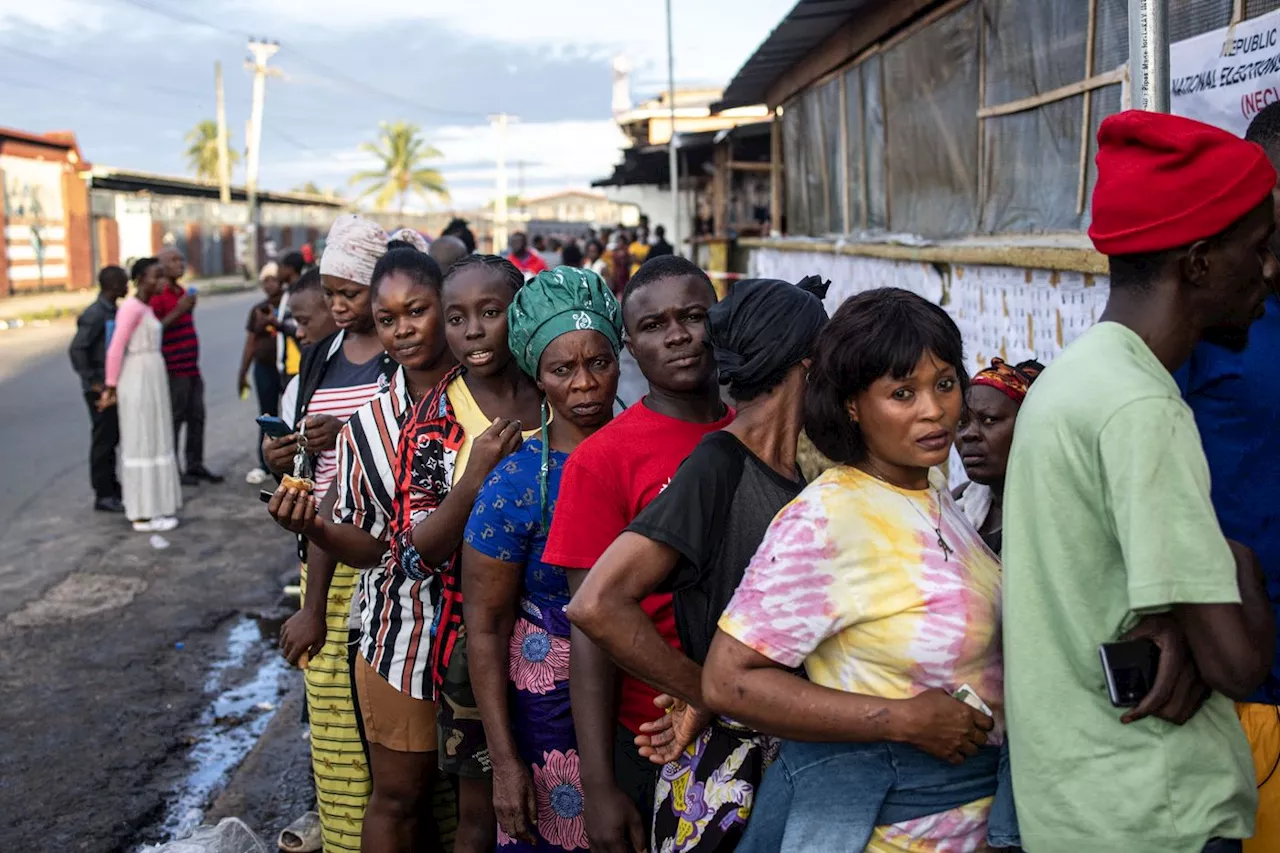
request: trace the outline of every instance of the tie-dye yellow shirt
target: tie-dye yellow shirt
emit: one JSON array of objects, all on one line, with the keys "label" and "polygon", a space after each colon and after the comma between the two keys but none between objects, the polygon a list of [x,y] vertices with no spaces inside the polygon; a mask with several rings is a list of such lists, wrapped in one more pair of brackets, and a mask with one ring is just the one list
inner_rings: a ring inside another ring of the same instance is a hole
[{"label": "tie-dye yellow shirt", "polygon": [[[995,743],[1003,738],[1003,680],[1000,628],[1000,565],[952,499],[940,472],[932,471],[929,490],[901,490],[849,466],[835,466],[824,473],[776,516],[719,624],[720,629],[784,667],[803,666],[812,682],[839,690],[892,699],[906,699],[933,687],[952,691],[966,683],[992,708],[996,718]],[[877,829],[867,849],[873,853],[963,853],[986,849],[986,826],[990,797],[953,810]]]}]

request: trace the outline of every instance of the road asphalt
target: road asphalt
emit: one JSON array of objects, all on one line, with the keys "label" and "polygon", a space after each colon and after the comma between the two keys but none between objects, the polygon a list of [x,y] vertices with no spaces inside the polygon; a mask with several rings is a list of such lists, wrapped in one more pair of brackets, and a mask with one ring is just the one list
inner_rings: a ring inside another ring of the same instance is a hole
[{"label": "road asphalt", "polygon": [[128,851],[192,819],[224,777],[299,679],[277,662],[272,636],[288,610],[280,590],[290,571],[290,539],[270,521],[243,475],[253,462],[255,406],[241,401],[234,386],[246,316],[256,296],[244,293],[206,297],[197,310],[208,406],[207,465],[228,475],[226,484],[187,489],[181,527],[165,536],[169,546],[161,551],[118,516],[94,513],[87,475],[89,415],[65,352],[75,325],[66,321],[0,333],[0,624],[0,850]]}]

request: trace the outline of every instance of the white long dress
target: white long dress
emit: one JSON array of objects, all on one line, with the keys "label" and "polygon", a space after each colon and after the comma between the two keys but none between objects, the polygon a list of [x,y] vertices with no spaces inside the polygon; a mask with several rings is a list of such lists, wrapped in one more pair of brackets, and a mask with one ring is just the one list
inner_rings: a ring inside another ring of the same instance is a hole
[{"label": "white long dress", "polygon": [[121,481],[127,519],[135,521],[175,515],[182,503],[180,477],[174,450],[173,420],[166,365],[161,351],[162,325],[147,305],[134,297],[129,297],[117,312],[116,327],[108,360],[108,384],[112,378],[113,356],[122,357],[116,384],[120,433]]}]

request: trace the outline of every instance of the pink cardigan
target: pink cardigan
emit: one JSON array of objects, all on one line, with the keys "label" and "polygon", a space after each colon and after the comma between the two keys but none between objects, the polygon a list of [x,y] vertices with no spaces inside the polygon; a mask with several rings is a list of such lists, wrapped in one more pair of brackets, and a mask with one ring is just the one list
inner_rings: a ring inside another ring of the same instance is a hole
[{"label": "pink cardigan", "polygon": [[148,305],[131,295],[120,306],[115,317],[115,326],[106,356],[106,386],[114,389],[117,385],[125,353],[131,338],[143,319],[152,315]]}]

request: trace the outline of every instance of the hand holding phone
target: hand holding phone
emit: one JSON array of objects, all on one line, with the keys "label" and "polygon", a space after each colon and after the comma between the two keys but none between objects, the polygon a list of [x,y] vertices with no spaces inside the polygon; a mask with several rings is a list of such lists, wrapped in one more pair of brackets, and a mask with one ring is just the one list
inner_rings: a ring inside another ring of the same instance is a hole
[{"label": "hand holding phone", "polygon": [[279,417],[267,415],[262,415],[256,418],[256,422],[267,436],[274,439],[279,439],[291,434],[294,432],[293,427]]},{"label": "hand holding phone", "polygon": [[1099,653],[1110,700],[1115,707],[1124,708],[1137,706],[1154,685],[1160,657],[1160,649],[1152,639],[1140,638],[1124,641],[1100,644]]}]

